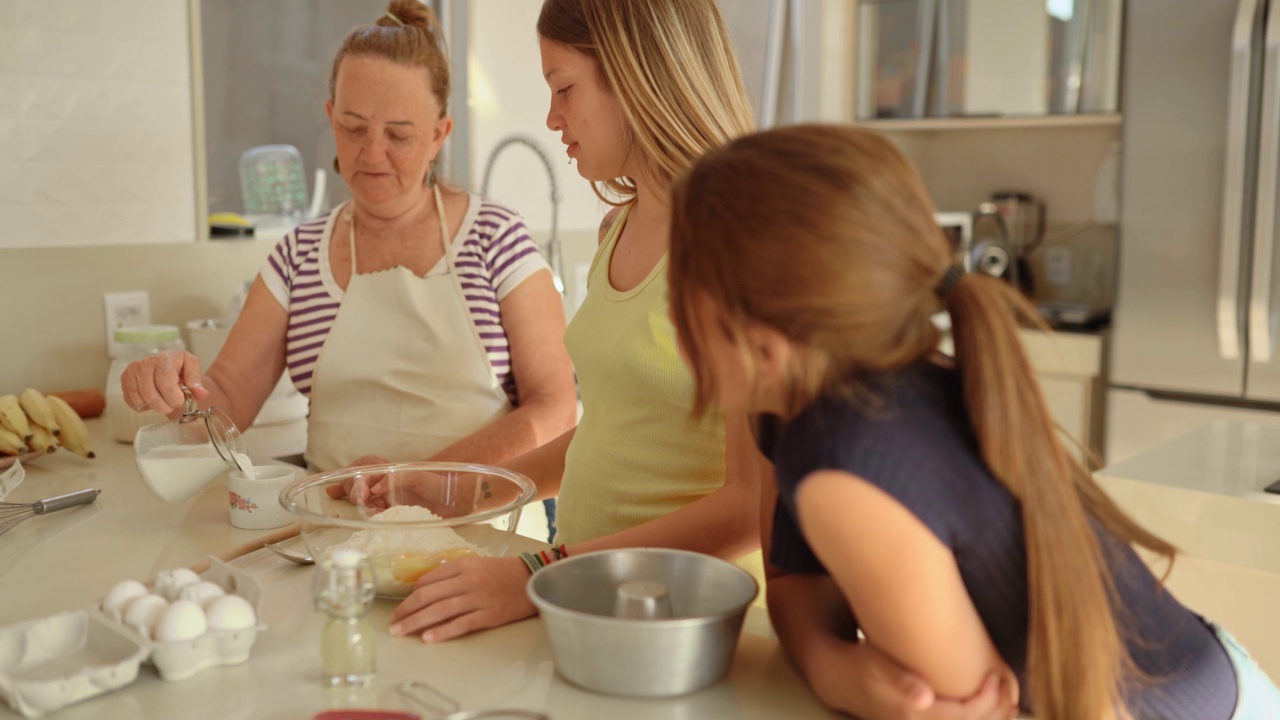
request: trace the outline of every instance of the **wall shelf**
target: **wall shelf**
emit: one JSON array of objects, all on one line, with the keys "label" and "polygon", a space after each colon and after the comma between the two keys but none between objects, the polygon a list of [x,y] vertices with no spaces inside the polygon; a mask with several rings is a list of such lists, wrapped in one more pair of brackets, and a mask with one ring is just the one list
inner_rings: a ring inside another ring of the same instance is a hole
[{"label": "wall shelf", "polygon": [[962,130],[1023,129],[1081,127],[1095,127],[1120,126],[1123,116],[1118,113],[1110,114],[1054,115],[1031,117],[946,117],[855,121],[858,126],[883,132],[929,132]]}]

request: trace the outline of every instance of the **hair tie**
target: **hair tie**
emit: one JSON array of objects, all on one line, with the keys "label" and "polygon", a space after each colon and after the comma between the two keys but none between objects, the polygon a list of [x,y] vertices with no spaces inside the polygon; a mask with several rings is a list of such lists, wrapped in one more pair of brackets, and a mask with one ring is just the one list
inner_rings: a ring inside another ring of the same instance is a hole
[{"label": "hair tie", "polygon": [[941,299],[945,299],[958,283],[961,278],[965,273],[963,269],[956,265],[951,265],[935,287],[935,294]]},{"label": "hair tie", "polygon": [[386,11],[385,16],[393,21],[402,28],[406,25],[395,15],[391,11]]}]

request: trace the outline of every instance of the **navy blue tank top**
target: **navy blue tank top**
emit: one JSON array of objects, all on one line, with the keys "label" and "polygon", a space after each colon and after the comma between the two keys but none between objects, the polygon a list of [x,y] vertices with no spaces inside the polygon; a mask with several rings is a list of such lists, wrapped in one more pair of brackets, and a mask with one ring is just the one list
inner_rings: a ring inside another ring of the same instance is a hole
[{"label": "navy blue tank top", "polygon": [[[856,398],[821,398],[785,425],[770,416],[760,420],[760,447],[776,464],[779,499],[775,512],[770,559],[778,568],[795,573],[827,573],[798,530],[794,503],[796,488],[809,474],[822,469],[845,470],[879,487],[911,511],[953,552],[968,593],[1002,659],[1019,675],[1025,712],[1033,710],[1025,674],[1029,620],[1026,559],[1020,505],[985,467],[965,409],[958,373],[928,362],[876,379]],[[1118,624],[1136,668],[1151,679],[1128,682],[1127,704],[1135,720],[1228,720],[1234,712],[1237,688],[1233,667],[1211,628],[1164,589],[1132,548],[1095,524],[1120,598]]]}]

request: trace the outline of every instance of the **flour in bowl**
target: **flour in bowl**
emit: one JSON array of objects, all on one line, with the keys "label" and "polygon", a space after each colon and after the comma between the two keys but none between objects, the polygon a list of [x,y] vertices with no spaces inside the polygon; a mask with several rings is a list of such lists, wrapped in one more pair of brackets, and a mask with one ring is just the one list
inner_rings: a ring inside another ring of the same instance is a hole
[{"label": "flour in bowl", "polygon": [[[334,547],[359,549],[368,554],[374,567],[377,594],[386,597],[402,597],[407,595],[420,577],[446,563],[464,557],[486,555],[483,550],[460,536],[450,527],[433,528],[396,528],[359,530],[346,540]],[[439,521],[440,517],[420,506],[398,505],[390,508],[372,517],[372,521],[389,523]]]}]

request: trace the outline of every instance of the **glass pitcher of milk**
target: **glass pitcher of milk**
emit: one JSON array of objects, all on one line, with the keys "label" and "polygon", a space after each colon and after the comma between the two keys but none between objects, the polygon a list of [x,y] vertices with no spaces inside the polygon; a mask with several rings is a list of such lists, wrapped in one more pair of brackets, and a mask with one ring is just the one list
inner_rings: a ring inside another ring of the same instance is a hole
[{"label": "glass pitcher of milk", "polygon": [[239,469],[249,477],[254,477],[253,466],[249,459],[239,430],[227,415],[213,406],[201,412],[189,389],[183,385],[185,400],[183,416],[177,419],[144,427],[137,432],[134,442],[136,464],[144,484],[160,498],[172,504],[182,503],[229,469]]}]

